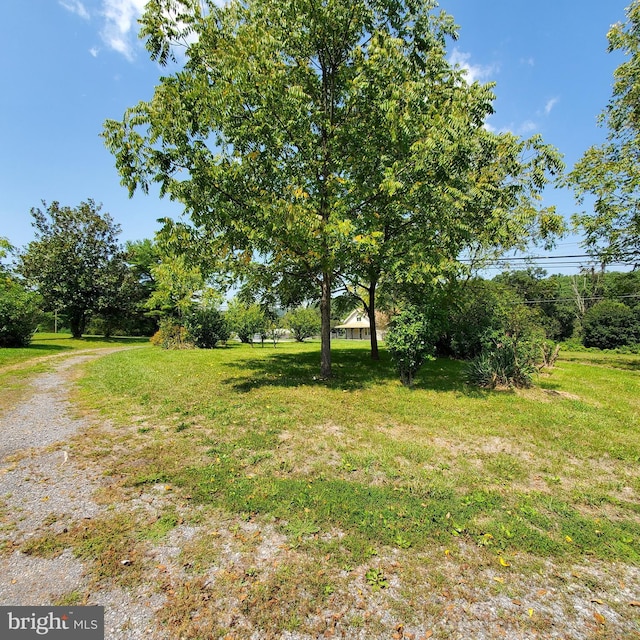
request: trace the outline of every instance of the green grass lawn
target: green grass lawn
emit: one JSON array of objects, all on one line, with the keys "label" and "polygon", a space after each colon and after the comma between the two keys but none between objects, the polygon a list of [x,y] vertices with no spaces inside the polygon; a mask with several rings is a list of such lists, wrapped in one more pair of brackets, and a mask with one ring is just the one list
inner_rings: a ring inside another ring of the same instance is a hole
[{"label": "green grass lawn", "polygon": [[51,364],[49,359],[54,356],[70,354],[76,351],[106,348],[122,345],[138,345],[148,343],[148,338],[124,338],[120,337],[107,339],[100,337],[87,336],[80,339],[74,339],[70,334],[54,333],[36,333],[29,347],[21,348],[0,348],[0,410],[13,405],[24,395],[27,383],[32,375],[44,371]]},{"label": "green grass lawn", "polygon": [[[83,405],[108,417],[116,429],[98,429],[76,443],[77,455],[96,459],[121,488],[105,499],[118,502],[165,486],[169,503],[152,535],[164,536],[180,522],[202,528],[201,534],[182,549],[180,560],[191,572],[178,589],[174,583],[165,613],[169,624],[189,617],[188,611],[237,597],[256,628],[269,631],[307,629],[305,621],[331,598],[356,606],[352,583],[358,574],[374,600],[393,576],[405,589],[386,602],[398,619],[429,615],[428,593],[462,588],[449,574],[472,572],[474,588],[521,599],[524,579],[560,580],[558,567],[634,565],[640,562],[640,389],[639,356],[564,353],[555,369],[540,376],[534,389],[487,391],[465,386],[462,363],[441,358],[424,366],[413,389],[402,387],[384,350],[380,362],[371,362],[366,344],[336,340],[333,346],[334,379],[319,381],[319,345],[282,343],[276,348],[235,344],[216,350],[166,351],[151,347],[119,352],[89,363],[78,394]],[[275,531],[286,543],[288,561],[274,570],[255,563],[259,540],[243,533],[248,526]],[[239,544],[245,568],[205,588],[207,571],[220,559],[225,538],[228,547]],[[122,540],[121,519],[101,523],[98,537]],[[203,636],[177,625],[175,637],[223,637],[212,626]],[[530,615],[513,628],[551,630]],[[80,554],[87,544],[86,524],[81,542],[58,538],[54,544],[77,546]],[[151,535],[143,521],[131,545]],[[374,638],[375,634],[355,612],[349,628],[363,624]],[[35,548],[52,542],[34,540]]]},{"label": "green grass lawn", "polygon": [[28,347],[20,348],[0,348],[0,368],[15,364],[36,358],[49,356],[75,350],[111,347],[121,344],[139,344],[147,342],[148,338],[135,338],[117,337],[106,339],[102,337],[86,336],[80,339],[74,339],[70,334],[54,333],[36,333]]},{"label": "green grass lawn", "polygon": [[123,424],[132,420],[139,424],[134,471],[122,463],[132,485],[163,481],[181,488],[199,502],[239,514],[260,514],[293,521],[318,531],[338,527],[352,537],[352,552],[358,556],[372,544],[422,547],[461,536],[502,553],[522,552],[558,556],[587,554],[636,562],[640,557],[640,509],[637,498],[640,491],[639,377],[628,365],[639,358],[624,355],[593,367],[589,358],[565,356],[556,369],[540,378],[538,388],[525,391],[484,391],[467,387],[462,381],[462,363],[443,359],[425,365],[413,390],[401,386],[385,353],[379,363],[370,362],[365,345],[336,341],[333,351],[335,377],[329,384],[317,380],[318,344],[282,344],[276,349],[236,345],[212,351],[163,351],[156,349],[120,353],[93,363],[83,384],[85,399]]}]

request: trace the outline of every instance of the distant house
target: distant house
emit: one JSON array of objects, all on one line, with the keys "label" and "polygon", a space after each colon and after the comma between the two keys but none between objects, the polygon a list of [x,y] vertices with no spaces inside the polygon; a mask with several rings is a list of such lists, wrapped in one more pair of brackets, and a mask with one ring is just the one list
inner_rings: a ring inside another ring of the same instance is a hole
[{"label": "distant house", "polygon": [[[338,336],[354,340],[365,340],[370,338],[370,321],[368,315],[361,309],[357,309],[350,313],[343,323],[334,327],[334,330]],[[384,340],[386,332],[386,319],[380,315],[376,314],[376,332],[378,340]]]}]

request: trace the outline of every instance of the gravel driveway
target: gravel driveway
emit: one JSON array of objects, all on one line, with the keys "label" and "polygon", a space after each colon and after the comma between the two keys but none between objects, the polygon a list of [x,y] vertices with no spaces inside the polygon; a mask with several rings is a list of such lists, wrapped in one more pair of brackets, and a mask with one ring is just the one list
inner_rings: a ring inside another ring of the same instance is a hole
[{"label": "gravel driveway", "polygon": [[[92,497],[95,490],[105,483],[98,468],[86,461],[75,460],[65,442],[90,426],[86,419],[75,417],[68,398],[71,374],[78,365],[120,349],[110,349],[66,357],[56,364],[52,371],[39,375],[32,380],[27,398],[0,417],[0,544],[5,548],[0,557],[0,605],[39,606],[58,604],[75,591],[85,597],[90,583],[84,572],[83,564],[68,550],[57,557],[49,559],[24,554],[19,548],[33,536],[53,531],[62,533],[72,523],[95,517],[108,507],[94,503]],[[133,593],[119,589],[111,589],[107,592],[98,590],[90,594],[86,604],[105,606],[105,639],[110,640],[135,640],[139,638],[162,638],[163,634],[152,629],[153,614],[159,603],[152,593]]]}]

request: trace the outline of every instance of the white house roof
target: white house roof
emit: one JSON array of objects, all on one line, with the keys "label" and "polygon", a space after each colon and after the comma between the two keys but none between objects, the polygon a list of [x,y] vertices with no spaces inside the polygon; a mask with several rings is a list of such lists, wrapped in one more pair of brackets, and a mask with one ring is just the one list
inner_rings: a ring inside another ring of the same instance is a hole
[{"label": "white house roof", "polygon": [[344,323],[336,326],[335,328],[340,329],[370,328],[370,323],[367,314],[360,310],[356,310],[351,313],[344,322]]}]

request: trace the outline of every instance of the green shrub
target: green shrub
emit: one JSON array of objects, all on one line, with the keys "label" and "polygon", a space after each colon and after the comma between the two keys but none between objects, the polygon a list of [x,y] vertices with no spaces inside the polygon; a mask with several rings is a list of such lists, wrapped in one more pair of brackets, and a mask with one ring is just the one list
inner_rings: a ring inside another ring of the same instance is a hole
[{"label": "green shrub", "polygon": [[175,320],[168,318],[160,322],[160,327],[156,333],[151,337],[150,341],[153,345],[162,347],[164,349],[184,349],[193,348],[194,344],[190,340],[187,334],[185,327],[175,322]]},{"label": "green shrub", "polygon": [[210,349],[215,348],[219,342],[226,342],[229,338],[230,332],[226,320],[219,310],[212,308],[201,308],[194,311],[187,316],[185,320],[185,327],[187,335],[187,339],[193,343],[198,348]]},{"label": "green shrub", "polygon": [[503,314],[504,300],[510,300],[511,295],[501,286],[492,282],[476,279],[468,282],[465,287],[460,289],[453,298],[448,308],[447,329],[446,336],[440,341],[439,348],[442,353],[461,359],[472,359],[481,353],[483,345],[483,339],[488,330],[499,330],[503,324],[502,318]]},{"label": "green shrub", "polygon": [[467,365],[466,375],[467,381],[471,384],[487,388],[506,387],[526,388],[532,386],[534,376],[543,360],[542,342],[534,339],[520,340],[508,335],[504,335],[493,339],[493,344],[485,346],[480,354]]},{"label": "green shrub", "polygon": [[577,337],[572,337],[565,340],[561,343],[561,347],[563,351],[570,351],[577,352],[586,351],[586,348],[583,343],[581,338]]},{"label": "green shrub", "polygon": [[629,307],[619,302],[609,300],[605,300],[596,304],[585,313],[583,320],[583,342],[586,347],[596,347],[602,349],[612,349],[632,344],[640,341],[640,321],[639,314]]},{"label": "green shrub", "polygon": [[424,362],[429,359],[433,359],[433,354],[435,350],[435,338],[436,334],[425,319],[415,307],[409,307],[393,318],[385,340],[386,346],[397,367],[403,385],[408,386],[412,385],[416,374]]},{"label": "green shrub", "polygon": [[38,324],[40,313],[37,295],[28,291],[10,276],[0,271],[0,347],[27,347]]}]

